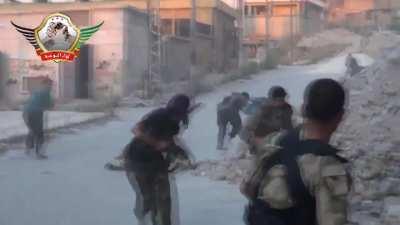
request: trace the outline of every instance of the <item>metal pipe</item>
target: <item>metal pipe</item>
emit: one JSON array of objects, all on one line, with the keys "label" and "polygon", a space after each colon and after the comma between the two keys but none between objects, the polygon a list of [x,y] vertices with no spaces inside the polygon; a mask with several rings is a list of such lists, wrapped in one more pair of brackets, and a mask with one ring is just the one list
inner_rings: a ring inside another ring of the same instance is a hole
[{"label": "metal pipe", "polygon": [[190,62],[189,81],[189,85],[190,89],[188,90],[193,90],[193,79],[195,75],[196,69],[196,42],[195,44],[197,31],[196,26],[196,0],[191,0],[191,12],[190,31],[191,53],[190,54]]},{"label": "metal pipe", "polygon": [[294,24],[293,18],[294,20],[293,10],[294,0],[290,0],[290,62],[292,65],[294,60],[293,55],[294,36]]},{"label": "metal pipe", "polygon": [[243,65],[245,60],[244,61],[245,56],[244,55],[244,51],[243,42],[245,34],[245,0],[238,0],[238,10],[239,14],[238,23],[239,49],[238,63],[240,68]]}]

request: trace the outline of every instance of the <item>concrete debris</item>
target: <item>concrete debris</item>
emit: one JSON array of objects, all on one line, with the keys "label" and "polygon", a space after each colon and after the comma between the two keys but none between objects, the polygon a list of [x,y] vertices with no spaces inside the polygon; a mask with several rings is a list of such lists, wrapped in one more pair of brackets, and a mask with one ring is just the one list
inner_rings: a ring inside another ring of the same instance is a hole
[{"label": "concrete debris", "polygon": [[360,46],[363,52],[369,55],[374,58],[378,58],[383,54],[388,51],[392,50],[395,47],[399,46],[400,42],[400,35],[390,31],[382,31],[380,32],[375,32],[369,37],[363,39]]},{"label": "concrete debris", "polygon": [[[375,59],[379,59],[383,55],[389,52],[400,44],[400,35],[397,34],[391,31],[378,31],[371,33],[371,35],[365,37],[344,29],[333,29],[331,30],[327,30],[302,39],[297,45],[298,50],[302,49],[322,57],[327,57],[327,54],[334,54],[329,57],[336,55],[334,50],[326,51],[330,48],[341,50],[341,46],[345,48],[338,54],[357,53],[365,54]],[[323,49],[327,49],[323,55]]]},{"label": "concrete debris", "polygon": [[303,38],[298,44],[297,47],[304,48],[319,48],[328,46],[333,45],[358,46],[361,42],[362,38],[363,37],[359,35],[345,29],[333,29],[331,30],[327,30],[316,34],[312,36]]},{"label": "concrete debris", "polygon": [[[386,51],[383,57],[360,74],[353,77],[347,77],[343,80],[343,84],[350,90],[350,95],[349,114],[340,129],[338,135],[334,138],[334,142],[344,149],[344,153],[352,162],[352,173],[354,180],[354,193],[352,198],[358,198],[362,201],[366,201],[370,200],[381,206],[379,211],[388,211],[376,219],[368,220],[362,217],[357,222],[360,224],[368,224],[374,221],[381,221],[377,224],[400,224],[400,218],[392,215],[397,209],[394,200],[387,201],[388,196],[400,196],[400,163],[398,151],[400,144],[398,135],[400,123],[397,115],[400,104],[400,79],[398,75],[400,64],[394,64],[393,61],[400,59],[400,48],[394,48],[390,52]],[[366,207],[363,207],[351,212],[352,214],[363,213],[371,213],[371,210]]]}]

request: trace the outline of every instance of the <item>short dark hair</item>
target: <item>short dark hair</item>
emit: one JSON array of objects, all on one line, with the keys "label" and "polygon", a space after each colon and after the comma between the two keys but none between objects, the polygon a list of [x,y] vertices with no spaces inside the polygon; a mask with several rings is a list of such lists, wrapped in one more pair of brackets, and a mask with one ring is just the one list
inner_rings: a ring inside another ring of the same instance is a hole
[{"label": "short dark hair", "polygon": [[250,99],[250,96],[248,92],[243,92],[241,93],[245,98]]},{"label": "short dark hair", "polygon": [[189,113],[190,103],[190,99],[187,95],[183,94],[177,94],[171,98],[167,104],[166,108],[172,113],[172,117],[176,119],[178,122],[182,121],[184,125],[188,125],[189,123]]},{"label": "short dark hair", "polygon": [[152,137],[158,140],[169,140],[179,133],[179,122],[175,120],[172,117],[171,113],[168,109],[164,108],[160,108],[155,110],[146,115],[146,116],[141,122],[143,132]]},{"label": "short dark hair", "polygon": [[268,97],[273,98],[271,99],[281,98],[285,98],[287,96],[287,92],[286,91],[283,87],[279,86],[274,86],[272,87],[271,87],[268,93]]},{"label": "short dark hair", "polygon": [[304,116],[306,118],[323,122],[327,122],[334,118],[339,113],[344,111],[345,102],[346,100],[345,91],[341,84],[336,81],[332,79],[318,79],[309,84],[307,88],[304,95]]},{"label": "short dark hair", "polygon": [[168,101],[167,106],[168,109],[172,109],[179,112],[183,113],[187,113],[188,110],[190,106],[190,99],[187,95],[183,94],[178,94],[174,96]]}]

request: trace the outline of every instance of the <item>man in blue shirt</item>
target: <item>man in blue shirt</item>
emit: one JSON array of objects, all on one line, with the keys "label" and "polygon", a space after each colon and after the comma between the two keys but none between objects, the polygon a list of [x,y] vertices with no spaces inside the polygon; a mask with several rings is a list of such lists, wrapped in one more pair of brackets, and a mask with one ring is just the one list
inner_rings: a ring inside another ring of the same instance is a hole
[{"label": "man in blue shirt", "polygon": [[27,127],[29,131],[26,139],[26,143],[27,151],[31,149],[35,148],[36,155],[40,158],[47,158],[40,150],[44,140],[43,117],[44,111],[53,107],[53,101],[51,95],[52,79],[45,79],[42,83],[41,89],[33,93],[24,106],[23,111],[23,118]]}]

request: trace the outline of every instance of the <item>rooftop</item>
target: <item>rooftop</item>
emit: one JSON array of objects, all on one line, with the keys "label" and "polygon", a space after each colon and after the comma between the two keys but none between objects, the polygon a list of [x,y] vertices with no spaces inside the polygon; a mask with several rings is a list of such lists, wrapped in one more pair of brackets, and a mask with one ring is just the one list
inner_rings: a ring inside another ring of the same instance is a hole
[{"label": "rooftop", "polygon": [[282,2],[283,3],[287,3],[292,1],[295,2],[308,2],[319,6],[323,8],[326,8],[328,5],[326,0],[245,0],[246,2],[252,4],[252,3],[256,4],[261,3],[265,4],[267,2],[265,1],[276,3]]},{"label": "rooftop", "polygon": [[[142,10],[146,10],[147,6],[146,0],[116,0],[114,1],[107,1],[85,2],[76,2],[54,3],[14,3],[0,4],[0,14],[34,13],[43,12],[48,13],[57,12],[61,10],[64,11],[85,10],[107,8],[107,9],[118,8],[129,8],[127,7],[136,8]],[[200,1],[197,1],[197,8],[216,8],[234,17],[238,16],[236,10],[232,8],[222,1],[220,0],[204,0]],[[160,0],[160,9],[184,9],[191,8],[191,0]]]},{"label": "rooftop", "polygon": [[[31,13],[52,13],[62,11],[75,11],[80,10],[103,9],[112,9],[129,8],[134,9],[129,1],[112,1],[114,2],[106,1],[99,2],[76,2],[54,3],[12,3],[0,4],[0,14],[8,14]],[[142,11],[143,10],[135,9],[138,11]]]}]

